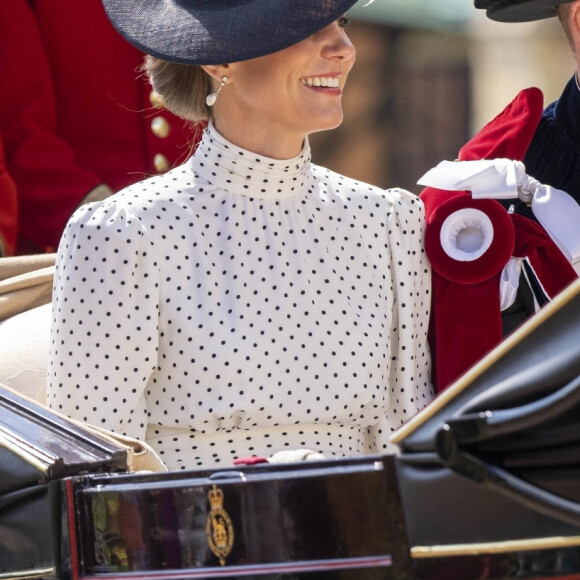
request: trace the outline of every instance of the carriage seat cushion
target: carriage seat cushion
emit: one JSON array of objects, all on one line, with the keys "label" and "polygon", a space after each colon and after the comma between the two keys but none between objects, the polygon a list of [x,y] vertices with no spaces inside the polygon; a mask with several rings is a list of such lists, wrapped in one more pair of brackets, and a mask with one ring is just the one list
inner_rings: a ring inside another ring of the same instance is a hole
[{"label": "carriage seat cushion", "polygon": [[49,303],[17,314],[0,322],[0,383],[5,385],[17,392],[44,405],[46,401],[46,388],[50,338],[51,304]]}]

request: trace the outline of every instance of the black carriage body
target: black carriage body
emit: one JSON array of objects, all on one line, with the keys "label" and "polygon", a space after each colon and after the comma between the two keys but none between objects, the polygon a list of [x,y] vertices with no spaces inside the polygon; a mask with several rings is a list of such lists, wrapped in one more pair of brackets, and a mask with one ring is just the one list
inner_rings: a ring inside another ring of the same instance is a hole
[{"label": "black carriage body", "polygon": [[259,465],[219,470],[200,470],[166,473],[127,473],[127,451],[79,425],[67,421],[5,389],[0,391],[0,579],[32,578],[71,580],[94,578],[184,579],[189,578],[298,578],[393,579],[407,577],[409,554],[393,455],[388,456],[279,465]]},{"label": "black carriage body", "polygon": [[401,454],[281,465],[260,465],[169,473],[129,473],[126,451],[106,440],[0,388],[0,579],[44,578],[48,580],[243,578],[347,580],[403,579],[472,580],[516,578],[580,579],[580,285],[576,283],[394,435]]},{"label": "black carriage body", "polygon": [[[317,462],[313,465],[252,467],[212,472],[199,471],[159,474],[118,474],[80,475],[51,481],[47,486],[47,510],[26,514],[25,519],[38,527],[30,542],[38,552],[44,549],[44,558],[24,567],[13,564],[32,563],[21,550],[8,572],[5,565],[0,578],[93,579],[187,580],[196,578],[315,579],[325,580],[531,578],[579,578],[580,550],[577,546],[578,530],[504,498],[501,493],[481,489],[460,475],[434,473],[433,480],[442,479],[445,488],[412,487],[407,468],[399,458],[391,455],[343,461]],[[222,551],[223,563],[212,549],[211,506],[209,495],[215,489],[222,490],[222,508],[232,524],[227,533],[232,545]],[[553,536],[544,539],[521,530],[511,547],[505,536],[504,523],[520,519],[525,524],[541,522]],[[408,541],[420,532],[436,539],[429,547]],[[473,544],[456,542],[457,537],[471,541],[474,534],[480,541]],[[419,493],[426,490],[429,500],[418,501]],[[44,532],[52,527],[54,542]],[[431,507],[417,517],[418,511],[431,503]],[[401,485],[409,486],[400,500]],[[438,552],[443,545],[449,549],[447,553]]]},{"label": "black carriage body", "polygon": [[[399,481],[413,563],[413,578],[580,578],[580,282],[576,282],[445,391],[430,405],[395,434],[394,440],[402,449],[397,461]],[[454,576],[453,570],[461,570],[461,576]]]},{"label": "black carriage body", "polygon": [[126,451],[121,447],[3,388],[0,391],[0,578],[59,578],[62,561],[69,557],[68,527],[61,522],[68,517],[69,507],[62,491],[63,479],[76,474],[123,471],[127,465]]},{"label": "black carriage body", "polygon": [[[360,459],[278,466],[256,466],[216,471],[194,471],[177,473],[73,478],[62,483],[74,495],[75,520],[69,531],[76,534],[78,578],[120,578],[135,575],[140,578],[313,578],[386,579],[405,578],[408,571],[409,552],[392,456]],[[215,538],[216,532],[222,532],[222,545]],[[213,494],[219,494],[219,502],[211,504]]]}]

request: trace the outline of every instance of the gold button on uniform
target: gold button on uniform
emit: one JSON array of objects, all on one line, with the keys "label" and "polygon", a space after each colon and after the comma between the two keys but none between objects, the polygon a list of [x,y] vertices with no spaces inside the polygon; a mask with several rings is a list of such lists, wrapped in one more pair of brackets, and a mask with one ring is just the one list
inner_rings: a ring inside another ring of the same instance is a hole
[{"label": "gold button on uniform", "polygon": [[152,90],[149,95],[149,100],[152,106],[160,109],[164,107],[164,102],[163,98],[157,91],[153,90]]},{"label": "gold button on uniform", "polygon": [[162,154],[156,154],[153,159],[153,163],[155,170],[159,173],[164,173],[170,169],[170,164],[167,158]]},{"label": "gold button on uniform", "polygon": [[166,138],[170,134],[171,128],[169,122],[165,118],[160,116],[157,116],[152,119],[151,124],[151,129],[154,135],[160,138]]}]

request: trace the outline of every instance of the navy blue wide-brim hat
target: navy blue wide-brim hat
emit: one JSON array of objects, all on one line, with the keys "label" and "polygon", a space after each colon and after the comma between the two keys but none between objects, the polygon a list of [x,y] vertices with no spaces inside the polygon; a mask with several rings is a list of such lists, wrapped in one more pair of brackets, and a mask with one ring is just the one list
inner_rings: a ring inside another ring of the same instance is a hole
[{"label": "navy blue wide-brim hat", "polygon": [[490,19],[502,22],[528,22],[556,16],[558,5],[573,0],[474,0],[475,8],[485,9],[487,15]]},{"label": "navy blue wide-brim hat", "polygon": [[284,49],[304,39],[325,27],[340,17],[355,4],[358,0],[103,0],[103,5],[112,24],[125,39],[141,51],[165,60],[191,65],[222,64],[259,57]]}]

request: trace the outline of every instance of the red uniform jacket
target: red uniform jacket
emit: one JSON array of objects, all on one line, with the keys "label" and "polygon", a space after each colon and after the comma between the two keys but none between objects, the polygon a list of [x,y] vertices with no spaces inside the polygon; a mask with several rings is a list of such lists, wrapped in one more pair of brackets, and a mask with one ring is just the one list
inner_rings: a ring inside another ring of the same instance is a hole
[{"label": "red uniform jacket", "polygon": [[104,183],[114,191],[181,162],[187,157],[194,133],[193,128],[164,109],[154,107],[150,99],[151,87],[138,71],[144,56],[123,40],[111,26],[99,0],[12,0],[0,2],[0,131],[4,144],[7,168],[16,185],[18,194],[18,238],[32,242],[41,249],[55,248],[68,218],[84,197],[98,185]]},{"label": "red uniform jacket", "polygon": [[16,189],[13,181],[6,170],[2,140],[0,140],[0,257],[13,254],[15,249],[17,226],[17,208]]}]

